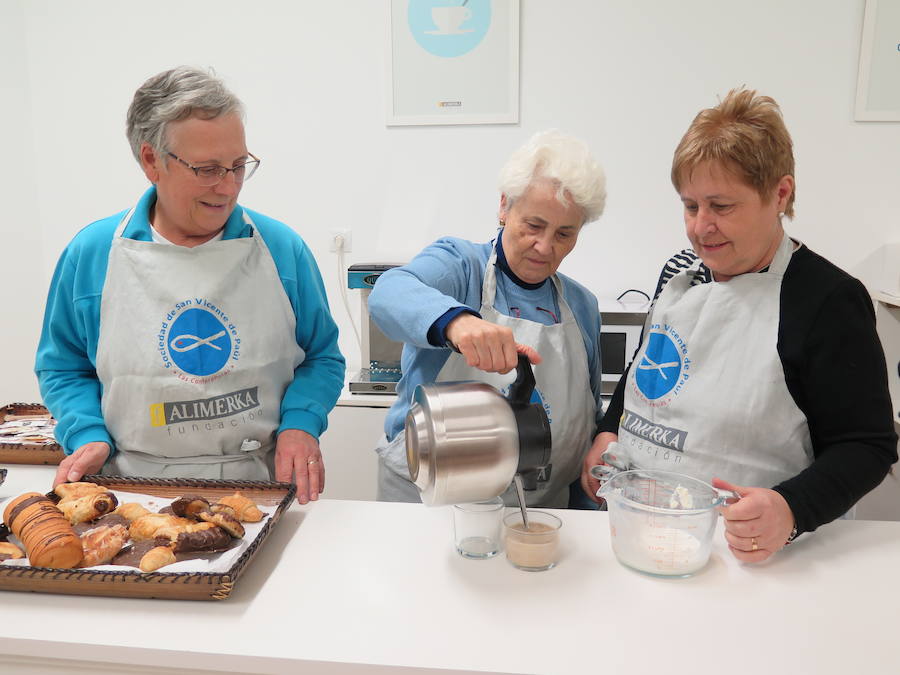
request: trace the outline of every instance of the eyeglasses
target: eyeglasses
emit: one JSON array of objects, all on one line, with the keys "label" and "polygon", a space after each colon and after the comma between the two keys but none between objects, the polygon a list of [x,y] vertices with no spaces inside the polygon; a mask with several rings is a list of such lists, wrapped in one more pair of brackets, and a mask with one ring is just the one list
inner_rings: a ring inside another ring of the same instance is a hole
[{"label": "eyeglasses", "polygon": [[235,183],[240,184],[250,179],[259,166],[261,161],[249,152],[251,160],[232,168],[228,168],[218,165],[202,166],[198,167],[187,162],[168,150],[168,155],[194,172],[201,186],[212,186],[218,184],[224,179],[228,172],[232,172]]}]

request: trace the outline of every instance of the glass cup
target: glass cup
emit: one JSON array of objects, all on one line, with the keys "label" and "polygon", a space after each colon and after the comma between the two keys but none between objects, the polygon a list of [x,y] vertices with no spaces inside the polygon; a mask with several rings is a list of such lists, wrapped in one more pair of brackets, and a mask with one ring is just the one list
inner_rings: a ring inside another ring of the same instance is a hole
[{"label": "glass cup", "polygon": [[542,571],[552,568],[558,562],[559,544],[559,531],[563,523],[557,516],[542,511],[527,509],[528,521],[528,530],[525,529],[520,510],[511,511],[503,518],[504,530],[504,543],[507,559],[513,566],[526,571]]},{"label": "glass cup", "polygon": [[455,548],[461,556],[471,559],[484,559],[493,557],[499,553],[501,540],[501,524],[504,505],[501,498],[497,497],[489,500],[472,503],[454,505],[452,510]]}]

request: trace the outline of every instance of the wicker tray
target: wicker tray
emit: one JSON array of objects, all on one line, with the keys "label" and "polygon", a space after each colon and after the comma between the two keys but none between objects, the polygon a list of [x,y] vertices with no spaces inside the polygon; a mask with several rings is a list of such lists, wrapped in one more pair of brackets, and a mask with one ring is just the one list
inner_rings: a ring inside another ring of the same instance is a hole
[{"label": "wicker tray", "polygon": [[[137,478],[110,476],[86,476],[82,480],[93,482],[113,490],[145,494],[173,499],[183,495],[187,491],[213,500],[231,494],[238,490],[262,506],[278,506],[251,544],[226,572],[169,573],[163,572],[144,573],[133,570],[113,571],[69,570],[23,566],[0,566],[0,590],[7,590],[102,596],[141,598],[160,598],[194,600],[221,600],[228,597],[244,569],[262,546],[283,513],[290,505],[295,496],[296,487],[288,483],[256,481]],[[4,539],[9,530],[0,524],[0,540]]]},{"label": "wicker tray", "polygon": [[[0,464],[18,464],[57,465],[66,457],[61,447],[57,443],[50,444],[29,444],[0,442]],[[0,408],[0,423],[22,418],[35,417],[49,417],[49,412],[43,405],[36,403],[12,403]]]}]

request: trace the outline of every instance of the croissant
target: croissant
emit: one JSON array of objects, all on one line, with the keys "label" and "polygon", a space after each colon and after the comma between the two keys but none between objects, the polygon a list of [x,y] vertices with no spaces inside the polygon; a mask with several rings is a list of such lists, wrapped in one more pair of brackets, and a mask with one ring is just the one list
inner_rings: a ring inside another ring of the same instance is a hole
[{"label": "croissant", "polygon": [[195,517],[200,511],[207,510],[210,506],[208,501],[204,498],[196,495],[185,495],[171,503],[171,508],[173,513],[178,516],[187,517]]},{"label": "croissant", "polygon": [[237,519],[243,522],[259,522],[265,515],[252,500],[246,497],[237,491],[234,495],[224,497],[219,499],[218,503],[232,507],[235,511]]},{"label": "croissant", "polygon": [[175,554],[169,546],[158,546],[151,549],[141,558],[139,567],[144,572],[152,572],[164,566],[176,562]]},{"label": "croissant", "polygon": [[95,483],[83,482],[75,482],[71,483],[61,483],[54,488],[54,492],[61,498],[61,501],[68,501],[99,492],[106,492],[106,488]]},{"label": "croissant", "polygon": [[117,499],[111,492],[97,492],[72,500],[63,500],[57,505],[72,525],[93,520],[115,509],[118,503]]},{"label": "croissant", "polygon": [[20,559],[25,556],[24,552],[15,545],[9,542],[0,542],[0,562],[9,559]]},{"label": "croissant", "polygon": [[209,523],[212,523],[220,527],[230,535],[235,538],[240,538],[244,536],[245,530],[242,524],[235,517],[223,512],[214,512],[207,510],[197,514],[200,519]]},{"label": "croissant", "polygon": [[159,530],[165,528],[182,528],[194,522],[168,514],[152,513],[148,513],[139,517],[132,521],[129,527],[130,536],[133,540],[138,541],[153,539]]},{"label": "croissant", "polygon": [[23,545],[31,566],[59,568],[66,569],[76,567],[82,559],[83,552],[81,541],[64,515],[47,497],[39,493],[34,492],[21,495],[10,502],[4,512],[4,522]]},{"label": "croissant", "polygon": [[123,548],[129,537],[128,529],[122,525],[113,525],[94,528],[83,534],[81,538],[83,550],[83,558],[80,567],[88,567],[109,563],[113,558]]},{"label": "croissant", "polygon": [[136,502],[129,502],[127,503],[120,504],[114,513],[123,517],[130,522],[134,521],[141,516],[151,513],[150,511],[140,504]]}]

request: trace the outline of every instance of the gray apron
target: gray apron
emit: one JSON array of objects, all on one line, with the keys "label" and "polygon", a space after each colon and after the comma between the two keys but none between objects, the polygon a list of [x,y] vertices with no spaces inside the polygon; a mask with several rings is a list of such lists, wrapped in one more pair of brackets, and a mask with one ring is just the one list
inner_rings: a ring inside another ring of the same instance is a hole
[{"label": "gray apron", "polygon": [[742,486],[771,487],[801,472],[813,462],[812,445],[805,415],[796,404],[787,387],[777,348],[782,277],[793,253],[793,243],[786,233],[767,272],[742,274],[728,281],[690,286],[690,273],[684,271],[671,279],[660,294],[645,327],[645,337],[629,371],[625,389],[624,409],[619,428],[617,456],[635,468],[677,471],[708,482],[715,476]]},{"label": "gray apron", "polygon": [[[511,329],[516,342],[534,347],[544,360],[533,368],[537,387],[531,401],[542,403],[551,423],[552,447],[550,463],[539,475],[537,489],[525,492],[528,505],[565,508],[569,499],[569,484],[580,475],[582,459],[590,446],[595,428],[596,404],[590,385],[586,352],[581,332],[573,313],[563,297],[561,283],[555,274],[552,278],[560,309],[560,323],[547,325],[502,314],[493,307],[496,294],[496,249],[485,267],[480,313],[484,320]],[[404,433],[400,432],[390,443],[383,437],[376,450],[380,456],[378,499],[390,501],[418,501],[418,491],[408,478]],[[506,374],[488,373],[468,365],[461,354],[452,352],[438,375],[435,381],[480,381],[492,385],[505,395],[515,378],[515,371]],[[517,505],[514,489],[510,487],[502,496],[507,505]]]},{"label": "gray apron", "polygon": [[[256,230],[250,237],[210,242],[193,248],[123,238],[123,233],[134,212],[133,208],[122,220],[113,239],[101,303],[97,371],[102,387],[101,412],[118,449],[104,467],[102,473],[154,477],[181,477],[267,480],[272,476],[274,435],[279,425],[281,400],[305,354],[295,340],[296,319],[267,246]],[[254,225],[245,212],[245,223]]]}]

